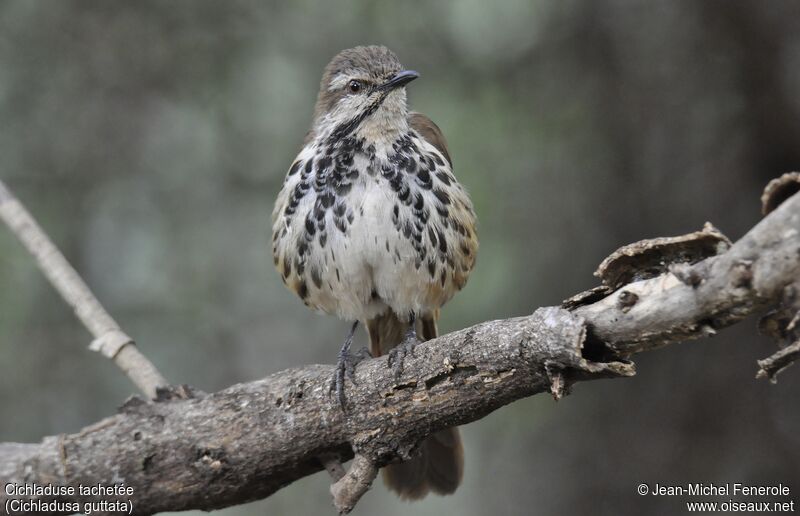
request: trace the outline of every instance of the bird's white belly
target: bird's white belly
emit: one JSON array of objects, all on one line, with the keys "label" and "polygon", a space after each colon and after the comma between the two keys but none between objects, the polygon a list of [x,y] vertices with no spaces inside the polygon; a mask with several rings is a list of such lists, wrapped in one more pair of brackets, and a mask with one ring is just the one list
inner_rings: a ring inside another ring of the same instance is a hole
[{"label": "bird's white belly", "polygon": [[354,186],[347,199],[348,208],[352,210],[353,218],[345,233],[334,231],[330,236],[328,261],[325,277],[332,278],[331,286],[320,293],[320,299],[309,300],[325,311],[335,313],[343,318],[354,320],[371,318],[385,311],[387,307],[399,314],[426,312],[434,308],[426,305],[425,298],[432,279],[421,267],[416,266],[417,255],[411,243],[399,233],[393,219],[393,209],[398,204],[395,196],[379,178],[367,177],[365,181]]},{"label": "bird's white belly", "polygon": [[344,149],[337,155],[336,172],[331,174],[332,158],[324,158],[331,153],[312,145],[305,147],[291,168],[280,194],[273,218],[273,257],[285,283],[310,307],[350,320],[368,320],[390,309],[400,316],[429,313],[442,306],[463,286],[472,267],[477,244],[474,233],[474,217],[469,199],[455,179],[440,153],[432,146],[415,135],[407,135],[393,142],[365,149],[362,143],[348,142],[350,154]]}]

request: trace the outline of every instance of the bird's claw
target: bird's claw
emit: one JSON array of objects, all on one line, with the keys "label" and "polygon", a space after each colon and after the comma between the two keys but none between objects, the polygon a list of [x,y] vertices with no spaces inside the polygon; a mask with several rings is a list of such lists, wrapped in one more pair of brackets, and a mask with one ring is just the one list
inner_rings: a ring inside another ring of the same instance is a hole
[{"label": "bird's claw", "polygon": [[329,393],[335,392],[340,406],[344,411],[346,398],[344,392],[345,378],[349,378],[354,385],[357,385],[355,374],[355,369],[358,364],[366,358],[372,357],[367,349],[363,348],[357,353],[353,354],[349,352],[352,341],[354,328],[348,336],[339,353],[336,365],[329,389]]},{"label": "bird's claw", "polygon": [[403,372],[405,356],[410,355],[414,356],[415,352],[415,348],[420,342],[415,333],[408,333],[405,338],[404,341],[397,346],[391,349],[388,355],[387,366],[394,370],[395,378],[399,378]]}]

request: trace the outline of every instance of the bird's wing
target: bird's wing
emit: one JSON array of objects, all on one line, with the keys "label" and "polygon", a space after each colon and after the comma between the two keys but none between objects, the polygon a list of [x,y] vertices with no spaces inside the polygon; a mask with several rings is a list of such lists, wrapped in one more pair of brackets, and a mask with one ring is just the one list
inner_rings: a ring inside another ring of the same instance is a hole
[{"label": "bird's wing", "polygon": [[411,128],[415,130],[422,137],[437,149],[445,158],[452,169],[452,161],[448,151],[446,139],[438,126],[429,118],[421,113],[411,112],[408,116],[408,122]]}]

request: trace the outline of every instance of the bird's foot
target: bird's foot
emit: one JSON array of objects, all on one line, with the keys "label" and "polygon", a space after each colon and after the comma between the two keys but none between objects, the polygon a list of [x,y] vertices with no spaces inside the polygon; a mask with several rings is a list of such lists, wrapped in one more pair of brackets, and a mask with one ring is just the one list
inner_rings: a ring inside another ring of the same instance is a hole
[{"label": "bird's foot", "polygon": [[345,377],[349,378],[354,385],[357,385],[355,374],[355,367],[362,361],[367,358],[371,358],[371,355],[366,348],[362,348],[359,352],[354,354],[347,351],[344,348],[340,351],[330,387],[330,392],[336,392],[337,400],[343,411],[345,408],[345,403],[346,399],[344,391]]},{"label": "bird's foot", "polygon": [[354,323],[339,353],[337,362],[331,382],[329,392],[336,392],[337,399],[342,410],[344,410],[346,400],[344,392],[345,377],[349,378],[354,385],[356,385],[355,370],[356,366],[362,361],[367,358],[372,358],[369,352],[366,348],[362,348],[357,354],[350,353],[350,349],[355,331],[358,323]]},{"label": "bird's foot", "polygon": [[414,355],[416,345],[421,342],[418,338],[412,326],[412,330],[409,330],[404,339],[399,345],[391,349],[388,355],[387,365],[393,369],[396,378],[400,377],[404,368],[404,361],[407,355]]}]

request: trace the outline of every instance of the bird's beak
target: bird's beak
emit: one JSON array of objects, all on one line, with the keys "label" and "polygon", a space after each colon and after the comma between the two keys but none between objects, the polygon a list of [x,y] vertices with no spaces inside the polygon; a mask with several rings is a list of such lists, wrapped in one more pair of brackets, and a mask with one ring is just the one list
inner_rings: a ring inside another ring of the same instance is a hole
[{"label": "bird's beak", "polygon": [[394,75],[391,79],[384,83],[380,87],[381,89],[390,90],[403,86],[410,82],[419,77],[419,73],[415,71],[411,70],[403,70]]}]

